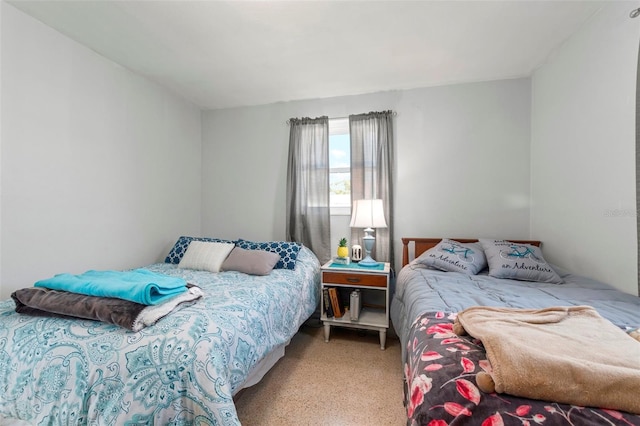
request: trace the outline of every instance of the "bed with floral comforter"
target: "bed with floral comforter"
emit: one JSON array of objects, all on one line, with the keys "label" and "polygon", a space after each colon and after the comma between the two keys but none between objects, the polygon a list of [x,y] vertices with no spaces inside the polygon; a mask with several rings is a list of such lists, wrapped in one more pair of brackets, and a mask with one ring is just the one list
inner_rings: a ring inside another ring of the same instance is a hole
[{"label": "bed with floral comforter", "polygon": [[[489,426],[509,425],[528,426],[537,424],[577,426],[590,425],[640,425],[640,415],[620,411],[563,404],[552,401],[542,401],[501,394],[481,392],[475,380],[477,373],[491,368],[481,342],[469,336],[459,336],[453,333],[452,325],[457,313],[473,306],[505,307],[517,309],[538,309],[556,306],[591,306],[603,317],[632,336],[640,336],[636,331],[640,325],[640,298],[620,291],[607,284],[554,267],[562,280],[561,284],[490,277],[486,270],[473,274],[437,270],[415,260],[409,262],[405,252],[404,266],[398,275],[390,312],[393,325],[402,345],[402,362],[404,367],[405,403],[407,414],[407,425],[441,426],[450,425]],[[416,256],[435,246],[441,239],[416,239],[422,246]],[[405,246],[415,239],[403,239]]]},{"label": "bed with floral comforter", "polygon": [[557,425],[577,426],[600,425],[640,425],[640,416],[615,410],[576,406],[547,401],[535,400],[503,394],[485,393],[480,390],[475,381],[476,373],[483,371],[490,371],[491,367],[481,342],[470,336],[458,336],[453,333],[453,321],[457,313],[427,312],[419,316],[411,326],[406,345],[405,372],[405,400],[408,418],[407,425],[445,426],[449,425],[506,426]]},{"label": "bed with floral comforter", "polygon": [[17,315],[13,300],[0,301],[0,424],[18,419],[33,425],[56,424],[136,425],[165,424],[239,425],[232,396],[242,388],[255,366],[275,349],[286,344],[317,307],[319,283],[319,262],[309,249],[302,247],[294,270],[274,269],[268,276],[252,276],[237,272],[212,273],[178,268],[169,262],[146,267],[151,271],[179,277],[202,288],[204,295],[197,303],[166,316],[154,325],[135,332],[110,324],[87,320]]}]

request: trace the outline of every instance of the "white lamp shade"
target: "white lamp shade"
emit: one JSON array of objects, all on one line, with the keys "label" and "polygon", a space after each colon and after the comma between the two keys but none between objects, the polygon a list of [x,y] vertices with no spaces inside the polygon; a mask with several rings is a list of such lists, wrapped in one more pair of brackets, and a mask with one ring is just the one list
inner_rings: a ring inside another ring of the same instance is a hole
[{"label": "white lamp shade", "polygon": [[350,227],[361,228],[386,228],[387,224],[384,216],[383,201],[380,199],[365,199],[361,200],[356,200],[353,206]]}]

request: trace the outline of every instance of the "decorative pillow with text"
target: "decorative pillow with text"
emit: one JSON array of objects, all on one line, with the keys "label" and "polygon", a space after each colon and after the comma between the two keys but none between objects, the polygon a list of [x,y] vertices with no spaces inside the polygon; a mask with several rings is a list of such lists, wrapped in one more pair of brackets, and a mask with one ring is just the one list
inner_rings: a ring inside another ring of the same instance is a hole
[{"label": "decorative pillow with text", "polygon": [[454,240],[446,239],[442,239],[437,245],[423,253],[413,261],[440,270],[450,272],[460,272],[469,275],[475,275],[487,266],[487,262],[480,243],[461,243]]},{"label": "decorative pillow with text", "polygon": [[563,281],[556,271],[545,261],[540,248],[532,245],[516,243],[504,240],[479,239],[485,253],[489,267],[489,275],[497,278],[501,278],[559,284],[563,283]]}]

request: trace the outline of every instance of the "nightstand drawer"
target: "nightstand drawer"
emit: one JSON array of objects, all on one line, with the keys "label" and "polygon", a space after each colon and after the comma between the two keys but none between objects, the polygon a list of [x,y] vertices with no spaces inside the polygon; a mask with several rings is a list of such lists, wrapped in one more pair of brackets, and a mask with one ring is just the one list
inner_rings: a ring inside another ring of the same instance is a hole
[{"label": "nightstand drawer", "polygon": [[366,274],[343,272],[331,272],[323,271],[322,278],[323,283],[338,284],[358,286],[387,287],[387,274],[382,275],[376,274]]}]

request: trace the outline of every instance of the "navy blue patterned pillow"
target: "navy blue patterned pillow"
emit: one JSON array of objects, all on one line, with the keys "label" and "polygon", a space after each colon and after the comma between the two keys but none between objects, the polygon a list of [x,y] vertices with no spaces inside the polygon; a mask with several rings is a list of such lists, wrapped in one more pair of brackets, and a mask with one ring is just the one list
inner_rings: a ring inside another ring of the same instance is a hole
[{"label": "navy blue patterned pillow", "polygon": [[169,253],[165,260],[165,263],[179,264],[187,249],[191,241],[221,242],[224,243],[235,243],[235,241],[214,238],[202,237],[197,237],[181,236],[177,241]]},{"label": "navy blue patterned pillow", "polygon": [[274,269],[295,269],[296,260],[301,247],[300,243],[282,241],[254,242],[240,239],[236,242],[236,246],[246,250],[261,250],[273,252],[280,255],[280,259],[275,266]]}]

